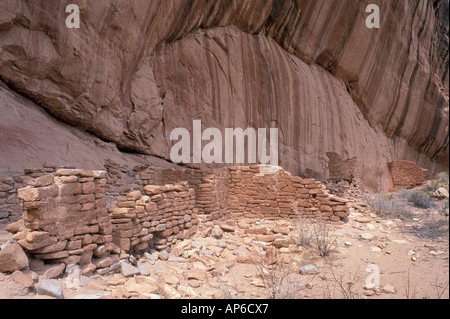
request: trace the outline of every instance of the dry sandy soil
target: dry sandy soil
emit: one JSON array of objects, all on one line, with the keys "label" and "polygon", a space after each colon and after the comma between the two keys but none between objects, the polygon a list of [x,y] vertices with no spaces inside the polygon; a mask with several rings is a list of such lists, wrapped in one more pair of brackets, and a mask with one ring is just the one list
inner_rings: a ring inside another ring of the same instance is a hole
[{"label": "dry sandy soil", "polygon": [[[289,220],[266,220],[244,217],[234,220],[216,222],[216,226],[211,222],[202,222],[199,230],[193,238],[178,244],[168,257],[155,252],[131,260],[136,266],[144,269],[139,276],[126,277],[120,272],[99,275],[95,273],[82,276],[64,273],[57,278],[63,289],[64,298],[272,298],[378,298],[449,298],[449,255],[448,216],[439,211],[446,201],[440,201],[434,209],[420,209],[409,207],[413,213],[412,217],[404,220],[378,216],[361,201],[349,202],[350,207],[349,219],[345,224],[337,226],[323,226],[333,250],[327,257],[320,257],[316,239],[313,235],[309,244],[300,245],[300,239],[307,240],[313,229],[309,221]],[[53,266],[33,263],[30,268],[14,274],[0,274],[0,298],[53,298],[37,292],[37,288],[43,280],[43,272]],[[304,270],[304,265],[315,265],[312,274]],[[0,244],[10,236],[6,233],[0,232]],[[371,289],[365,286],[372,282],[380,285]],[[379,282],[369,280],[377,275],[379,269]],[[298,231],[303,228],[303,235]]]}]

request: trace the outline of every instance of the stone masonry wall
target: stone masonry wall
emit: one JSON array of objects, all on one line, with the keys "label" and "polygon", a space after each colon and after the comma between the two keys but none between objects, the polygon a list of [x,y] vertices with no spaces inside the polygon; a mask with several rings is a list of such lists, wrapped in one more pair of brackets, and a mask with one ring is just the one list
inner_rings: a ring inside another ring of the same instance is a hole
[{"label": "stone masonry wall", "polygon": [[20,201],[17,197],[17,189],[22,188],[26,184],[21,175],[16,175],[0,177],[0,226],[8,224],[12,222],[16,221],[21,218],[21,210],[19,205]]},{"label": "stone masonry wall", "polygon": [[282,169],[261,165],[228,167],[206,177],[199,186],[200,211],[206,214],[211,214],[211,219],[216,219],[221,216],[217,212],[225,212],[231,217],[249,216],[247,217],[257,216],[263,218],[296,218],[300,216],[316,218],[317,217],[333,222],[341,222],[347,218],[349,209],[346,204],[346,200],[327,194],[325,186],[313,179],[304,179],[297,176],[293,176],[288,172]]},{"label": "stone masonry wall", "polygon": [[359,182],[360,180],[360,175],[358,161],[356,157],[351,158],[347,159],[342,159],[340,155],[336,153],[332,152],[327,152],[326,154],[328,158],[328,164],[329,178],[332,182],[347,181],[350,183]]},{"label": "stone masonry wall", "polygon": [[403,160],[399,161],[395,161],[388,164],[392,179],[394,189],[405,188],[409,189],[420,185],[424,183],[429,170],[418,167],[414,162]]},{"label": "stone masonry wall", "polygon": [[151,185],[144,186],[143,193],[140,191],[132,191],[125,197],[118,198],[118,202],[109,209],[109,212],[113,227],[113,242],[117,244],[122,250],[128,251],[132,250],[141,252],[147,250],[150,245],[159,250],[170,250],[171,245],[176,243],[177,240],[181,240],[189,238],[195,230],[198,220],[196,215],[197,211],[195,207],[195,193],[187,182],[181,182],[173,185],[169,184],[163,186]]},{"label": "stone masonry wall", "polygon": [[296,218],[300,216],[309,217],[317,217],[334,222],[339,222],[347,218],[348,212],[348,208],[345,201],[329,195],[325,191],[325,187],[319,182],[312,179],[303,179],[297,176],[293,176],[288,172],[280,168],[273,172],[268,172],[260,173],[261,166],[256,165],[247,167],[229,167],[230,173],[229,196],[229,213],[235,216],[248,214],[268,218]]},{"label": "stone masonry wall", "polygon": [[197,206],[201,212],[205,214],[208,220],[216,220],[221,218],[227,214],[229,196],[228,192],[229,188],[229,171],[226,169],[219,169],[210,171],[210,174],[202,178],[202,183],[198,185]]},{"label": "stone masonry wall", "polygon": [[43,175],[28,181],[28,186],[18,190],[18,197],[21,201],[23,209],[23,227],[18,229],[13,238],[28,252],[36,259],[51,260],[71,264],[91,264],[93,254],[98,256],[105,255],[114,248],[109,245],[112,241],[112,227],[107,213],[105,196],[106,172],[74,169],[59,169],[53,174]]},{"label": "stone masonry wall", "polygon": [[[107,270],[120,259],[120,253],[146,252],[149,248],[170,251],[177,241],[189,238],[196,231],[199,220],[197,214],[204,214],[207,220],[215,220],[225,217],[257,216],[263,218],[296,218],[300,216],[316,217],[333,222],[340,222],[347,217],[348,208],[345,200],[327,194],[323,185],[317,181],[294,176],[278,167],[254,165],[231,167],[204,172],[198,183],[194,182],[196,189],[187,181],[162,185],[149,185],[151,180],[140,172],[138,183],[129,184],[133,190],[112,196],[107,200],[107,172],[66,168],[58,169],[27,170],[27,187],[16,190],[22,209],[22,219],[8,226],[7,230],[15,234],[13,238],[34,258],[54,262],[85,265],[88,269]],[[200,177],[190,174],[195,182]]]},{"label": "stone masonry wall", "polygon": [[0,172],[0,227],[21,219],[22,215],[22,210],[20,206],[20,201],[17,197],[17,190],[28,185],[27,182],[33,179],[47,174],[54,173],[57,167],[48,163],[44,163],[43,168],[31,169],[26,169],[23,171],[8,171]]}]

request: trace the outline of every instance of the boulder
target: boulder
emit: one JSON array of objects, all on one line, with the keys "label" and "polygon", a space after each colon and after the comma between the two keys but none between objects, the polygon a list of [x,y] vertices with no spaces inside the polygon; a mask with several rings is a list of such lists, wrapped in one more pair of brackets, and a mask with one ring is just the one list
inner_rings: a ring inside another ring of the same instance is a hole
[{"label": "boulder", "polygon": [[43,275],[44,278],[47,279],[53,279],[59,277],[64,271],[66,267],[67,266],[63,263],[62,263],[52,266],[45,271]]},{"label": "boulder", "polygon": [[25,228],[25,223],[23,219],[20,219],[15,222],[8,224],[5,228],[6,231],[14,234]]},{"label": "boulder", "polygon": [[441,200],[444,199],[449,199],[449,193],[446,188],[440,187],[434,192],[433,193],[433,197]]},{"label": "boulder", "polygon": [[27,267],[29,263],[29,261],[27,256],[20,245],[16,243],[5,243],[2,247],[0,251],[0,272],[13,272],[17,270],[20,270]]},{"label": "boulder", "polygon": [[300,268],[300,274],[305,275],[309,275],[318,274],[319,272],[318,268],[315,265],[311,264],[307,264],[309,265],[305,265],[301,267]]},{"label": "boulder", "polygon": [[54,297],[58,299],[64,299],[62,286],[61,285],[57,279],[50,279],[44,281],[38,285],[37,289],[37,293],[40,295],[46,295]]},{"label": "boulder", "polygon": [[213,238],[217,239],[221,239],[223,235],[223,230],[218,226],[214,226],[214,228],[212,228],[210,234]]},{"label": "boulder", "polygon": [[139,269],[126,262],[121,262],[121,274],[125,277],[131,277],[137,275],[141,274],[140,273]]}]

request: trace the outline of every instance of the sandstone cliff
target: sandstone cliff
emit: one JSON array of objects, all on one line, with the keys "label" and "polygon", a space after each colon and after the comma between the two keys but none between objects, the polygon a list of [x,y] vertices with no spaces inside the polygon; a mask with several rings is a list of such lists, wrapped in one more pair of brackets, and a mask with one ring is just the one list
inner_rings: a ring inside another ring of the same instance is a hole
[{"label": "sandstone cliff", "polygon": [[[368,29],[365,25],[367,1],[351,0],[233,0],[184,0],[53,1],[1,0],[0,5],[0,78],[8,87],[34,102],[54,117],[101,140],[112,143],[117,149],[168,159],[171,145],[168,134],[176,127],[192,127],[192,119],[201,119],[205,127],[278,127],[280,131],[280,165],[295,174],[301,174],[307,170],[321,178],[327,178],[327,152],[335,152],[343,158],[358,158],[363,180],[369,188],[386,189],[391,186],[387,163],[399,159],[412,160],[433,173],[448,167],[448,94],[449,90],[448,57],[448,0],[388,1],[373,0],[381,9],[381,29]],[[39,139],[32,144],[11,142],[8,134],[1,134],[0,167],[18,168],[11,154],[42,152],[41,160],[49,160],[63,166],[62,147]],[[76,1],[81,11],[81,29],[69,29],[65,26],[66,6]],[[17,133],[18,116],[0,120],[0,131]],[[79,154],[81,164],[97,152],[95,147]],[[67,141],[66,149],[74,149],[76,142]]]}]

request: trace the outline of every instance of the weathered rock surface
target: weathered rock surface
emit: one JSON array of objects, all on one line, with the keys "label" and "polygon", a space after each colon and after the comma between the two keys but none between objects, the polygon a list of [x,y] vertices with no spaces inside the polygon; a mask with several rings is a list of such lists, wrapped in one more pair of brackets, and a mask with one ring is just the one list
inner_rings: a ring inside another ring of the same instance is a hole
[{"label": "weathered rock surface", "polygon": [[[278,127],[280,131],[280,164],[296,175],[311,170],[319,177],[327,177],[326,152],[334,152],[345,158],[358,157],[367,187],[387,189],[391,187],[387,163],[400,159],[412,160],[432,173],[448,167],[448,96],[449,86],[448,63],[448,2],[438,0],[404,1],[380,4],[382,23],[380,30],[365,28],[365,3],[357,0],[342,1],[337,4],[326,0],[216,1],[201,0],[191,1],[116,1],[114,5],[92,4],[81,5],[82,18],[80,30],[65,27],[65,4],[56,1],[36,2],[7,0],[0,3],[0,79],[12,89],[30,99],[57,118],[114,145],[99,142],[99,147],[116,147],[168,159],[172,143],[169,139],[170,131],[177,127],[191,128],[193,119],[201,119],[205,127]],[[19,116],[10,114],[8,120],[0,120],[1,129],[9,134],[0,136],[1,153],[10,155],[0,162],[2,168],[10,167],[26,153],[46,153],[39,148],[49,148],[54,158],[71,158],[71,152],[81,161],[82,153],[74,146],[65,146],[73,142],[86,149],[98,140],[81,133],[65,127],[76,139],[63,135],[57,138],[59,143],[49,146],[42,142],[50,133],[41,120],[34,121],[37,130],[25,129]],[[1,90],[2,109],[6,92]],[[42,159],[29,154],[34,161]]]},{"label": "weathered rock surface", "polygon": [[34,103],[8,88],[0,80],[0,126],[2,133],[0,137],[0,170],[21,170],[32,167],[41,167],[44,162],[51,162],[58,166],[73,166],[94,169],[104,169],[104,159],[108,158],[117,163],[125,163],[129,165],[135,165],[145,163],[152,163],[156,166],[163,167],[169,166],[166,161],[148,156],[144,157],[130,154],[125,155],[119,151],[114,143],[105,142],[91,134],[79,130],[50,116],[42,109]]}]

